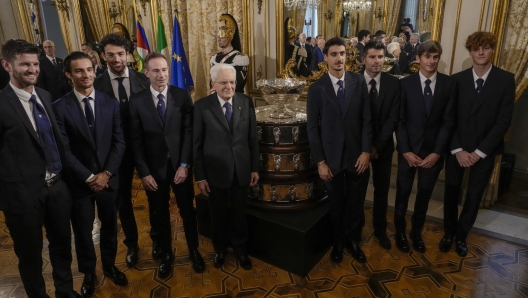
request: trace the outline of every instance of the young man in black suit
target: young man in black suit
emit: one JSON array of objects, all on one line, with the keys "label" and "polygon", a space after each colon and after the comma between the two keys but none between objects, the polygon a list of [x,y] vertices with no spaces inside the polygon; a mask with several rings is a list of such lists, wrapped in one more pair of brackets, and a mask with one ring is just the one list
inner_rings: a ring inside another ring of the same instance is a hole
[{"label": "young man in black suit", "polygon": [[81,297],[73,289],[71,266],[72,261],[70,220],[71,208],[71,196],[66,184],[63,180],[69,177],[61,132],[56,122],[52,106],[52,99],[49,93],[35,86],[39,72],[38,48],[25,40],[8,40],[2,47],[2,67],[6,69],[10,76],[10,81],[7,87],[0,92],[0,210],[4,212],[5,221],[14,245],[14,250],[18,258],[18,266],[21,279],[28,297],[48,297],[42,272],[43,225],[46,229],[46,236],[49,242],[49,254],[53,269],[52,274],[56,297]]},{"label": "young man in black suit", "polygon": [[81,290],[82,297],[89,297],[93,295],[95,287],[96,254],[92,237],[93,223],[95,218],[96,204],[98,217],[101,222],[100,237],[100,245],[103,273],[120,286],[128,284],[126,276],[114,265],[117,252],[117,206],[115,201],[119,184],[117,174],[125,148],[125,145],[121,128],[119,106],[118,102],[93,88],[94,72],[94,66],[88,55],[81,52],[73,52],[65,58],[64,65],[65,75],[73,82],[74,90],[67,94],[53,104],[58,125],[62,133],[66,150],[66,162],[72,173],[70,187],[73,191],[73,199],[72,226],[74,231],[76,252],[79,271],[85,274]]},{"label": "young man in black suit", "polygon": [[[458,83],[458,103],[455,111],[457,119],[446,162],[446,177],[444,201],[444,228],[445,234],[439,245],[440,251],[445,252],[450,250],[453,238],[456,240],[456,251],[459,256],[465,257],[468,251],[466,241],[467,236],[476,219],[481,200],[494,167],[495,156],[503,153],[504,147],[503,139],[510,125],[513,111],[515,94],[515,82],[513,74],[493,66],[491,61],[497,42],[497,37],[490,32],[475,32],[469,36],[466,42],[466,47],[473,61],[473,67],[453,75],[453,79]],[[458,220],[458,201],[465,170],[469,168],[469,176],[466,197],[462,211]]]},{"label": "young man in black suit", "polygon": [[194,206],[194,190],[190,165],[192,161],[192,120],[193,106],[191,96],[188,90],[168,85],[169,70],[165,56],[158,52],[152,52],[144,58],[145,72],[151,83],[150,88],[133,95],[130,100],[132,141],[132,147],[139,176],[148,196],[149,208],[149,213],[155,216],[150,221],[159,233],[156,240],[159,244],[162,256],[162,260],[159,269],[159,274],[163,279],[171,273],[171,264],[174,259],[172,245],[169,204],[171,188],[176,197],[176,201],[182,218],[190,259],[195,272],[200,273],[205,270],[205,263],[197,248],[199,247],[196,214]]},{"label": "young man in black suit", "polygon": [[343,247],[346,246],[357,261],[362,263],[366,262],[366,258],[359,245],[362,229],[364,225],[364,203],[369,176],[368,168],[372,146],[371,108],[364,76],[358,74],[345,71],[346,52],[344,39],[336,37],[326,42],[323,52],[329,71],[309,87],[307,104],[308,130],[308,136],[314,160],[317,164],[319,175],[325,182],[329,198],[334,238],[334,246],[330,256],[333,263],[341,263],[343,256]]},{"label": "young man in black suit", "polygon": [[55,46],[52,40],[47,40],[43,42],[43,47],[45,54],[45,56],[39,59],[40,63],[40,72],[37,83],[37,86],[47,91],[51,94],[53,102],[57,100],[64,95],[72,90],[72,89],[64,75],[63,69],[64,67],[62,59],[55,56]]},{"label": "young man in black suit", "polygon": [[385,47],[381,41],[371,41],[366,43],[361,57],[365,68],[363,75],[367,84],[372,113],[373,140],[371,158],[374,191],[373,218],[374,235],[378,239],[380,246],[387,250],[391,250],[391,243],[386,233],[387,225],[387,218],[388,197],[394,148],[393,134],[398,123],[400,103],[400,82],[396,77],[382,72],[385,55],[384,51]]},{"label": "young man in black suit", "polygon": [[406,227],[406,214],[409,200],[416,173],[418,171],[418,189],[411,222],[412,226],[410,234],[414,250],[423,253],[426,249],[422,236],[422,229],[424,225],[429,202],[439,174],[443,167],[444,156],[451,134],[455,119],[454,112],[456,93],[455,82],[449,76],[437,72],[437,66],[442,53],[442,49],[439,43],[431,40],[420,45],[417,51],[417,60],[420,64],[419,72],[401,80],[401,97],[399,125],[396,131],[398,156],[398,167],[394,222],[396,230],[396,246],[403,252],[409,252],[408,240],[405,233]]},{"label": "young man in black suit", "polygon": [[248,188],[258,184],[259,154],[256,117],[252,99],[241,93],[235,93],[236,79],[236,71],[234,67],[228,64],[218,63],[210,71],[215,93],[196,101],[194,109],[193,144],[195,179],[201,193],[209,198],[210,211],[211,215],[212,240],[215,251],[214,267],[219,268],[224,265],[228,246],[232,246],[241,267],[248,271],[253,267],[248,255],[246,245],[248,237],[247,216],[247,206]]},{"label": "young man in black suit", "polygon": [[[130,118],[129,97],[133,94],[140,92],[148,88],[150,83],[146,76],[127,67],[126,62],[129,45],[129,41],[121,35],[116,33],[105,35],[100,43],[108,68],[99,76],[95,78],[94,85],[95,89],[104,93],[110,97],[117,99],[120,105],[121,121],[121,125],[125,141],[127,145],[118,173],[119,183],[119,188],[117,196],[117,201],[120,221],[125,237],[124,243],[128,248],[125,260],[128,267],[132,267],[138,263],[138,231],[133,210],[132,201],[132,183],[134,171],[134,159],[131,147],[131,132],[129,126]],[[159,258],[157,246],[154,242],[152,254],[154,258]],[[151,229],[151,237],[157,232]]]},{"label": "young man in black suit", "polygon": [[358,41],[359,41],[356,47],[358,50],[360,56],[366,43],[370,41],[370,31],[368,30],[363,29],[358,32]]}]

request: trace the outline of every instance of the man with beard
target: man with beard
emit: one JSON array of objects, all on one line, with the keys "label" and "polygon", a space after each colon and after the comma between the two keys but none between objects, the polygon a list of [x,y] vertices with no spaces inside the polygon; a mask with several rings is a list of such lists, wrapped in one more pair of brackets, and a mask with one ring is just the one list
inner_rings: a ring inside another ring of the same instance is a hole
[{"label": "man with beard", "polygon": [[236,20],[229,14],[222,14],[219,21],[224,21],[225,25],[220,27],[217,32],[217,39],[218,45],[222,50],[211,57],[210,62],[211,67],[219,63],[231,64],[236,70],[236,92],[244,93],[244,88],[246,83],[249,61],[249,57],[240,51],[242,51],[240,40],[239,31]]},{"label": "man with beard", "polygon": [[[126,66],[126,62],[128,51],[130,47],[129,41],[121,35],[116,33],[112,33],[105,36],[100,42],[104,57],[107,62],[108,68],[99,76],[95,80],[94,85],[95,89],[104,93],[110,97],[118,100],[120,104],[121,124],[122,129],[127,146],[118,172],[119,188],[116,201],[117,201],[121,224],[125,237],[124,243],[127,247],[126,262],[127,266],[132,267],[138,262],[138,230],[133,211],[131,190],[134,170],[134,160],[131,147],[131,133],[129,125],[130,120],[129,97],[132,95],[148,88],[149,84],[148,78],[143,74],[137,72]],[[152,257],[159,258],[156,240],[153,244]],[[157,231],[151,229],[150,236],[155,240]]]},{"label": "man with beard", "polygon": [[328,66],[328,72],[310,86],[308,90],[307,111],[307,122],[308,136],[314,162],[318,165],[318,171],[320,178],[324,180],[328,194],[332,224],[334,243],[330,258],[335,263],[340,263],[343,258],[343,248],[347,247],[354,259],[361,263],[366,262],[366,258],[359,245],[364,224],[364,204],[369,178],[369,163],[372,146],[371,108],[364,76],[356,73],[345,71],[346,51],[344,38],[335,37],[326,42],[323,50],[325,62]]},{"label": "man with beard", "polygon": [[10,81],[7,87],[0,92],[0,208],[3,212],[6,224],[13,242],[15,252],[18,258],[18,267],[23,285],[28,297],[44,298],[48,296],[42,272],[43,226],[46,230],[46,236],[49,242],[49,252],[56,297],[82,297],[73,291],[70,219],[71,207],[71,195],[62,178],[66,179],[70,176],[67,170],[64,146],[52,107],[52,99],[49,93],[35,86],[39,72],[38,48],[25,40],[8,40],[2,47],[2,67],[6,69],[10,76]]},{"label": "man with beard", "polygon": [[39,59],[40,63],[40,72],[37,83],[37,86],[47,91],[51,94],[53,101],[55,101],[67,93],[72,90],[65,77],[63,71],[63,60],[55,56],[55,46],[52,40],[47,40],[43,42],[43,47],[45,54],[45,56]]},{"label": "man with beard", "polygon": [[82,297],[91,297],[95,289],[96,254],[92,237],[93,223],[95,219],[96,203],[98,217],[101,223],[100,234],[100,245],[102,266],[104,275],[111,279],[116,285],[123,286],[128,284],[126,276],[114,265],[117,251],[117,206],[115,201],[119,185],[117,175],[125,147],[120,120],[119,104],[116,100],[93,88],[94,75],[94,65],[89,56],[82,52],[73,52],[64,59],[65,75],[72,81],[74,90],[64,96],[53,104],[58,125],[62,133],[66,150],[66,162],[72,173],[70,189],[74,190],[73,197],[72,225],[75,237],[75,246],[79,272],[85,274],[81,290]]}]

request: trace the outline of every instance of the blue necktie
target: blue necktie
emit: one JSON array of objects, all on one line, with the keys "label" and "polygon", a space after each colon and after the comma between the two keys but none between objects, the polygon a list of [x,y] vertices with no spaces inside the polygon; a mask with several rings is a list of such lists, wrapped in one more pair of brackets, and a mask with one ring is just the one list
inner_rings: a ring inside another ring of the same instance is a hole
[{"label": "blue necktie", "polygon": [[84,109],[85,114],[87,122],[91,132],[93,140],[95,140],[95,131],[94,118],[94,114],[92,108],[90,104],[90,97],[85,97],[83,100],[85,104]]},{"label": "blue necktie", "polygon": [[479,95],[482,89],[484,81],[482,78],[480,78],[476,80],[477,86],[476,90],[477,96]]},{"label": "blue necktie", "polygon": [[226,109],[225,114],[226,119],[229,124],[231,124],[232,114],[231,104],[229,102],[225,102],[223,106]]},{"label": "blue necktie", "polygon": [[42,105],[37,102],[35,95],[31,95],[30,100],[29,100],[33,105],[33,114],[35,122],[37,129],[38,136],[45,155],[46,163],[47,170],[52,173],[57,174],[61,172],[62,166],[58,149],[53,132],[51,124],[44,109]]},{"label": "blue necktie", "polygon": [[128,100],[128,96],[127,95],[126,90],[123,84],[123,81],[125,77],[119,77],[115,79],[118,81],[118,101],[122,102],[126,102]]},{"label": "blue necktie", "polygon": [[428,116],[429,116],[432,108],[433,102],[433,95],[432,90],[430,86],[431,80],[429,79],[428,78],[425,82],[426,85],[424,89],[424,102],[427,115]]},{"label": "blue necktie", "polygon": [[337,85],[339,85],[339,87],[337,93],[337,98],[341,108],[341,110],[343,110],[344,100],[344,93],[343,82],[342,80],[338,80]]},{"label": "blue necktie", "polygon": [[163,94],[159,93],[157,96],[158,100],[157,109],[159,115],[163,123],[164,123],[165,106],[165,102],[163,100],[164,97]]}]

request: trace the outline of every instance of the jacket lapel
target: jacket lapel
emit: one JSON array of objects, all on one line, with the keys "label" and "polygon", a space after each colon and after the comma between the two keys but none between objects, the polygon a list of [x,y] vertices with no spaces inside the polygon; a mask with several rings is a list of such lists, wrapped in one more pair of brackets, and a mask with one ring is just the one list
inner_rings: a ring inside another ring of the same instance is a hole
[{"label": "jacket lapel", "polygon": [[[87,140],[94,150],[96,149],[95,143],[88,126],[84,112],[79,102],[73,92],[72,90],[70,93],[66,95],[66,99],[68,104],[68,110],[75,124],[83,136]],[[95,120],[97,121],[97,117]]]},{"label": "jacket lapel", "polygon": [[[441,89],[444,87],[446,77],[443,76],[439,73],[437,73],[437,77],[435,87],[433,93],[433,101],[430,114],[431,116],[432,112],[437,104],[438,100],[438,98],[445,90]],[[425,101],[424,103],[424,109],[425,107]]]},{"label": "jacket lapel", "polygon": [[210,101],[209,102],[210,108],[212,112],[212,113],[217,119],[224,127],[229,133],[230,131],[229,125],[221,107],[220,107],[216,92],[209,96],[211,97],[205,98]]},{"label": "jacket lapel", "polygon": [[235,92],[235,96],[233,98],[233,107],[232,122],[233,132],[234,132],[238,124],[240,116],[241,109],[242,109],[244,97],[238,96]]},{"label": "jacket lapel", "polygon": [[425,107],[425,101],[424,101],[422,85],[420,79],[419,73],[415,73],[417,74],[414,74],[409,77],[412,81],[411,86],[415,87],[416,88],[413,93],[414,94],[407,94],[407,100],[409,100],[412,98],[416,100],[416,103],[414,103],[414,107],[415,105],[419,111],[423,116],[423,117],[427,118],[427,113]]},{"label": "jacket lapel", "polygon": [[[386,78],[387,80],[386,74],[382,73],[381,73],[379,91],[377,107],[377,111],[375,111],[376,115],[379,115],[384,100],[387,93],[387,85],[383,85],[386,84],[387,84]],[[380,88],[381,85],[385,86],[383,87],[385,88]]]},{"label": "jacket lapel", "polygon": [[497,73],[493,65],[492,68],[483,86],[481,91],[481,95],[477,97],[475,85],[473,78],[472,69],[469,76],[467,76],[471,78],[471,85],[474,91],[472,96],[473,102],[471,110],[470,117],[472,116],[487,99],[493,96],[490,88],[494,88],[490,82],[499,82],[499,78],[497,77]]},{"label": "jacket lapel", "polygon": [[166,109],[165,113],[164,118],[165,127],[169,126],[168,125],[169,120],[175,105],[175,98],[173,98],[171,93],[172,93],[169,85],[167,85],[168,90],[167,91]]},{"label": "jacket lapel", "polygon": [[348,110],[349,107],[352,100],[352,96],[357,86],[357,82],[348,71],[345,71],[345,83],[344,104],[344,108],[341,114],[342,114],[342,119],[344,119]]},{"label": "jacket lapel", "polygon": [[[141,98],[142,103],[144,106],[144,108],[150,112],[151,116],[155,119],[162,129],[164,128],[164,125],[155,105],[153,101],[153,96],[149,89],[148,89],[141,94],[143,95]],[[167,112],[166,110],[165,117],[167,117]],[[170,96],[168,91],[168,97]]]},{"label": "jacket lapel", "polygon": [[6,88],[5,89],[5,94],[7,97],[8,102],[12,105],[14,109],[19,116],[31,135],[32,135],[36,142],[40,144],[40,142],[34,127],[33,126],[20,100],[13,90],[9,84],[8,84]]},{"label": "jacket lapel", "polygon": [[106,108],[106,104],[103,100],[103,96],[99,93],[96,90],[95,95],[94,102],[95,112],[94,110],[95,116],[95,127],[96,139],[94,140],[97,145],[98,141],[102,139],[103,133],[105,128],[105,124],[106,120],[105,113],[109,113],[108,112]]},{"label": "jacket lapel", "polygon": [[[334,89],[333,84],[328,73],[323,76],[324,81],[323,82],[323,86],[321,87],[325,90],[323,90],[326,95],[326,100],[328,100],[335,110],[337,114],[338,115],[342,116],[342,112],[338,102],[337,100],[337,96]],[[345,88],[347,88],[347,85],[345,81]],[[346,92],[345,95],[346,97]]]},{"label": "jacket lapel", "polygon": [[118,97],[114,92],[112,87],[111,80],[109,73],[109,68],[107,68],[103,73],[101,76],[101,80],[103,84],[101,90],[98,91],[100,91],[106,94],[107,94],[113,98],[118,100],[119,101]]}]

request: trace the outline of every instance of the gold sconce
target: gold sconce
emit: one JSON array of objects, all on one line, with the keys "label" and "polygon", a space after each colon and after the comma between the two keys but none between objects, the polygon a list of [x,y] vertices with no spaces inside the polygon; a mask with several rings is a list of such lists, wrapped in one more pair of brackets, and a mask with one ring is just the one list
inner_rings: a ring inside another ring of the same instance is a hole
[{"label": "gold sconce", "polygon": [[145,17],[146,15],[146,3],[148,3],[151,1],[149,0],[139,0],[141,4],[144,14]]},{"label": "gold sconce", "polygon": [[68,21],[69,22],[70,22],[69,11],[69,7],[67,3],[67,0],[51,0],[51,4],[58,12],[60,11],[64,11],[66,14]]},{"label": "gold sconce", "polygon": [[114,20],[114,23],[116,23],[116,18],[121,15],[121,9],[117,6],[115,2],[112,2],[112,7],[109,8],[109,14],[110,18]]},{"label": "gold sconce", "polygon": [[379,8],[376,10],[374,10],[374,16],[377,20],[378,18],[378,22],[381,22],[381,19],[386,16],[386,12],[384,11],[382,11],[381,7],[377,7]]},{"label": "gold sconce", "polygon": [[331,20],[333,17],[333,12],[330,10],[329,9],[327,13],[324,13],[324,16],[326,20]]}]

